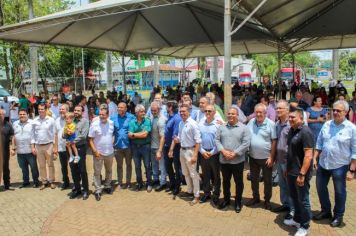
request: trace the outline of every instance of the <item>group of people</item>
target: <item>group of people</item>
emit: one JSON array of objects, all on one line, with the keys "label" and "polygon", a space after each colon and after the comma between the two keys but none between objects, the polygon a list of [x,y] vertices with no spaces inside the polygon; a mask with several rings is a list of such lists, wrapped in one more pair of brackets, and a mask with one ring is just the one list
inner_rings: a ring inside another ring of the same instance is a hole
[{"label": "group of people", "polygon": [[[249,114],[244,112],[246,108],[238,101],[226,111],[226,118],[216,100],[215,93],[208,92],[199,98],[199,108],[193,105],[191,93],[182,94],[181,101],[169,100],[165,102],[161,93],[154,94],[152,102],[147,110],[138,102],[134,108],[134,114],[128,112],[128,104],[122,101],[116,105],[110,97],[98,104],[98,112],[90,116],[90,108],[86,101],[86,97],[82,95],[72,112],[68,103],[58,103],[58,96],[53,96],[50,104],[38,103],[38,116],[30,120],[28,109],[20,108],[18,112],[18,120],[12,123],[6,120],[6,110],[0,109],[0,118],[2,126],[3,164],[4,190],[10,189],[10,177],[9,162],[10,154],[16,155],[23,175],[21,188],[30,186],[29,170],[30,166],[34,186],[42,190],[48,187],[56,189],[54,159],[59,157],[63,181],[61,189],[69,188],[68,162],[70,168],[74,186],[69,197],[73,199],[81,196],[85,201],[89,196],[89,186],[86,162],[88,146],[92,152],[94,173],[93,180],[95,200],[100,201],[104,192],[109,194],[113,193],[113,174],[114,158],[116,162],[117,182],[116,189],[124,189],[171,192],[174,200],[178,196],[191,198],[190,205],[211,201],[218,209],[225,209],[231,202],[231,177],[235,183],[235,193],[234,210],[238,213],[243,209],[242,196],[244,189],[244,168],[249,165],[252,193],[252,198],[244,205],[251,206],[261,202],[259,187],[260,173],[262,171],[264,190],[264,208],[277,212],[287,212],[283,224],[298,227],[297,235],[307,235],[311,218],[316,220],[331,219],[331,226],[336,227],[342,224],[346,200],[346,180],[353,180],[356,167],[356,126],[346,118],[349,110],[349,104],[341,99],[333,103],[330,116],[320,108],[320,98],[314,98],[314,106],[304,108],[302,99],[298,100],[298,93],[292,101],[281,100],[272,103],[273,95],[269,93],[258,102],[252,99],[248,108],[253,108]],[[309,196],[309,190],[314,166],[316,170],[316,185],[322,211],[312,217]],[[274,165],[277,170],[280,189],[281,206],[273,209],[270,201],[272,196],[272,177]],[[332,212],[327,185],[331,177],[335,188],[335,206]],[[136,185],[132,185],[132,159],[135,167]],[[182,192],[181,186],[184,181],[187,185],[186,192]],[[145,172],[145,183],[142,174],[142,161]],[[105,176],[100,175],[104,166]],[[223,199],[220,200],[222,183]],[[93,100],[99,99],[93,92]],[[124,160],[126,169],[124,178]]]}]

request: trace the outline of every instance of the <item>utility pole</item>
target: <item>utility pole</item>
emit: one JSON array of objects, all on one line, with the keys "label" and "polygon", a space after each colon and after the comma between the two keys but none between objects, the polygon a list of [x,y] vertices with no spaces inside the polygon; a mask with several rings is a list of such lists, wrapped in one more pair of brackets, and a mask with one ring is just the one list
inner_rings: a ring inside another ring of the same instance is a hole
[{"label": "utility pole", "polygon": [[218,57],[216,56],[217,57],[213,57],[213,67],[212,80],[214,83],[218,83],[219,82],[218,79]]},{"label": "utility pole", "polygon": [[123,94],[126,94],[127,90],[126,85],[126,77],[125,62],[125,55],[126,54],[122,53],[122,64],[121,62],[122,66],[123,80]]},{"label": "utility pole", "polygon": [[154,87],[156,87],[159,83],[160,78],[159,71],[159,62],[158,57],[156,54],[154,57]]},{"label": "utility pole", "polygon": [[338,80],[339,74],[339,53],[338,49],[333,49],[332,52],[332,57],[333,69],[332,71],[333,79]]},{"label": "utility pole", "polygon": [[112,64],[112,52],[110,51],[106,51],[106,64],[107,80],[107,90],[112,91],[113,89],[113,81]]},{"label": "utility pole", "polygon": [[227,113],[230,106],[231,106],[232,102],[232,98],[231,77],[231,0],[225,0],[224,22],[224,112]]},{"label": "utility pole", "polygon": [[86,89],[85,73],[84,57],[84,50],[83,47],[81,51],[82,57],[82,71],[83,87],[83,93],[85,93]]},{"label": "utility pole", "polygon": [[[30,44],[30,49],[29,47],[30,52],[31,72],[31,80],[32,90],[32,94],[37,95],[38,95],[38,48],[34,44]],[[33,1],[32,0],[28,0],[29,15],[29,19],[31,19],[35,18],[34,13],[33,5]],[[43,83],[43,87],[45,86]]]}]

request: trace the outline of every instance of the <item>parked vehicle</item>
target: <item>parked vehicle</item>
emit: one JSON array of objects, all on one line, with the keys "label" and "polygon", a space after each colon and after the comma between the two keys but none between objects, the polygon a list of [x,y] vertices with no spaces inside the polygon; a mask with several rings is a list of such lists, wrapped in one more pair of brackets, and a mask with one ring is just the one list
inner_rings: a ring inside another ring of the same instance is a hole
[{"label": "parked vehicle", "polygon": [[4,101],[3,100],[5,96],[8,98],[8,102],[10,102],[10,103],[14,101],[17,103],[19,102],[19,99],[17,97],[13,96],[4,88],[0,85],[0,101]]}]

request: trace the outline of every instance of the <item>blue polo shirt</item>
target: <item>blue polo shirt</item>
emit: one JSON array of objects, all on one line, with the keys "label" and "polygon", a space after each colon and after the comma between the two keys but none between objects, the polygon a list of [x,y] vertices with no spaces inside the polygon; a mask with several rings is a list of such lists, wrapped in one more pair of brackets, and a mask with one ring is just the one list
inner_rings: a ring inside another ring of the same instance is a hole
[{"label": "blue polo shirt", "polygon": [[277,138],[276,131],[274,122],[267,118],[266,117],[262,124],[257,124],[256,119],[254,118],[250,120],[250,121],[247,125],[250,131],[251,135],[250,152],[250,156],[254,158],[255,159],[267,159],[271,154],[272,140],[278,139]]},{"label": "blue polo shirt", "polygon": [[165,142],[164,146],[166,147],[170,147],[171,144],[174,137],[177,136],[178,136],[179,129],[179,125],[181,121],[181,118],[179,114],[177,113],[168,116],[168,118],[165,129]]},{"label": "blue polo shirt", "polygon": [[111,117],[110,118],[114,123],[114,138],[115,136],[114,144],[114,148],[117,149],[124,149],[128,148],[130,144],[129,140],[128,135],[129,122],[133,119],[136,118],[131,114],[126,112],[122,117],[118,114]]}]

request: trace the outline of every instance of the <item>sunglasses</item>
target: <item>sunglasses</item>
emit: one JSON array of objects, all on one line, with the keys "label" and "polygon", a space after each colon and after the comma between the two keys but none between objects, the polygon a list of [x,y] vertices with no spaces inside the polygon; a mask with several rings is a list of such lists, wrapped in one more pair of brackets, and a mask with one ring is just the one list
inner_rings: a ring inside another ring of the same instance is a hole
[{"label": "sunglasses", "polygon": [[205,110],[205,113],[210,113],[214,111],[211,110]]},{"label": "sunglasses", "polygon": [[345,110],[336,109],[332,109],[333,112],[340,113]]}]

